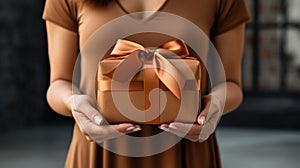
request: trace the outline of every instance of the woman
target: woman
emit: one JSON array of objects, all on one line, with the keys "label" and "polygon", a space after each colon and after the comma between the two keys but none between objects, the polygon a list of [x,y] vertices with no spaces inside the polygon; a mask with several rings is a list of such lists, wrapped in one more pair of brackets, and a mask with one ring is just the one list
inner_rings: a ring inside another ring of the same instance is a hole
[{"label": "woman", "polygon": [[[244,43],[244,35],[245,23],[249,18],[244,0],[189,0],[185,1],[177,0],[155,0],[149,1],[127,0],[47,0],[43,17],[46,21],[48,40],[49,57],[51,70],[50,85],[47,94],[48,103],[57,113],[74,118],[76,122],[74,128],[73,136],[66,162],[65,167],[76,167],[83,168],[101,167],[105,168],[116,167],[128,168],[135,167],[178,168],[182,167],[220,168],[221,166],[216,138],[214,132],[201,139],[200,132],[204,123],[210,120],[210,116],[207,116],[210,104],[220,111],[218,102],[213,102],[210,95],[218,94],[218,88],[213,88],[209,93],[206,84],[202,87],[203,94],[207,94],[203,100],[204,106],[196,122],[186,136],[180,133],[185,129],[186,125],[179,123],[164,124],[159,127],[144,126],[128,123],[106,126],[102,125],[102,117],[96,109],[95,102],[88,95],[80,94],[72,95],[72,76],[75,63],[79,52],[93,32],[111,20],[126,14],[141,11],[158,11],[167,12],[178,15],[187,19],[195,24],[210,38],[217,50],[224,66],[226,81],[222,86],[226,87],[227,91],[223,115],[237,108],[242,100],[241,77],[241,62]],[[108,151],[97,144],[122,135],[119,133],[141,136],[148,136],[164,130],[183,138],[179,143],[164,152],[152,156],[142,157],[134,157],[124,156]],[[157,41],[156,47],[170,38],[169,36],[147,36],[147,41]],[[127,38],[141,43],[145,42],[143,35],[134,35]],[[202,82],[207,80],[206,74],[202,74]],[[74,99],[81,101],[74,107]],[[95,142],[91,141],[87,134],[91,137]]]}]

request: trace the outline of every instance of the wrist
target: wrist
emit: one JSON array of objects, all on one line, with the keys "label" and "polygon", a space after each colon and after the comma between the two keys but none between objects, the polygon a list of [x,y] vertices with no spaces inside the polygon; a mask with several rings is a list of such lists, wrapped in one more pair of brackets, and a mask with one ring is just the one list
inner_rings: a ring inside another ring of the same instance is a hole
[{"label": "wrist", "polygon": [[211,108],[216,109],[221,112],[222,110],[223,112],[222,104],[223,104],[220,98],[219,99],[216,95],[211,94],[205,95],[202,97],[204,105],[207,106],[214,106]]},{"label": "wrist", "polygon": [[74,107],[74,97],[80,95],[81,93],[77,87],[72,84],[72,90],[66,94],[65,99],[64,97],[63,101],[66,107],[69,111],[72,111]]},{"label": "wrist", "polygon": [[65,107],[68,109],[66,110],[72,111],[73,103],[73,95],[69,95],[71,96],[67,96],[63,101],[65,105]]}]

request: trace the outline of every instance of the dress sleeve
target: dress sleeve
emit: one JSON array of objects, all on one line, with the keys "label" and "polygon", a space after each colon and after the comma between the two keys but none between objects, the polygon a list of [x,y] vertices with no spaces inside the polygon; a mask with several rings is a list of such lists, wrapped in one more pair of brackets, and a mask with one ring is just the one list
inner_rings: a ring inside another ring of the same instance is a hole
[{"label": "dress sleeve", "polygon": [[212,28],[211,34],[212,36],[216,36],[230,30],[231,29],[249,20],[250,18],[248,10],[246,4],[245,0],[217,0],[217,10],[215,22]]},{"label": "dress sleeve", "polygon": [[74,32],[77,32],[78,27],[77,16],[77,11],[76,6],[73,2],[73,0],[46,0],[46,1],[42,18],[45,20],[51,21],[52,22],[56,24]]}]

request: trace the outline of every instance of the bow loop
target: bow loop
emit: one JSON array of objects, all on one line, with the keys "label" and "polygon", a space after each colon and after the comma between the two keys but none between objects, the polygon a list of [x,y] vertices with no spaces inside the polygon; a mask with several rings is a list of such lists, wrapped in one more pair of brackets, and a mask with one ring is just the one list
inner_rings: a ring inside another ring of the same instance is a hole
[{"label": "bow loop", "polygon": [[[174,58],[175,55],[175,58],[184,58],[188,56],[189,54],[187,47],[184,42],[183,40],[173,40],[168,42],[167,42],[159,46],[159,48],[165,49],[160,51],[163,53],[161,54],[168,57]],[[170,52],[165,52],[165,51],[169,51]]]},{"label": "bow loop", "polygon": [[141,45],[137,43],[130,41],[127,40],[123,40],[119,39],[113,49],[110,55],[112,56],[119,57],[117,56],[127,55],[133,53],[135,51],[140,50],[144,50],[144,47]]}]

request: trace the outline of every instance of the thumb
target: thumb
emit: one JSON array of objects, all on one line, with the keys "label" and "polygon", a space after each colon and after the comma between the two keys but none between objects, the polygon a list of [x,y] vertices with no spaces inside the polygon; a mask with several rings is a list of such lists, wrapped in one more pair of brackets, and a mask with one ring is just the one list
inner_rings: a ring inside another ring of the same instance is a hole
[{"label": "thumb", "polygon": [[211,100],[207,102],[204,109],[201,111],[197,119],[197,121],[200,125],[204,125],[206,121],[210,119],[213,114],[214,116],[214,114],[219,112],[220,110],[219,111],[219,106]]},{"label": "thumb", "polygon": [[74,108],[72,110],[83,113],[86,117],[94,123],[94,124],[99,125],[103,124],[103,119],[101,115],[97,109],[93,106],[93,101],[89,96],[85,95],[78,95],[73,97],[73,106]]},{"label": "thumb", "polygon": [[200,113],[198,117],[197,116],[197,120],[198,124],[202,126],[203,125],[204,125],[209,111],[209,107],[207,105]]},{"label": "thumb", "polygon": [[200,113],[197,119],[198,124],[203,125],[204,125],[209,112],[211,102],[211,98],[210,96],[206,96],[206,98],[204,95],[204,106],[205,106],[204,108]]}]

